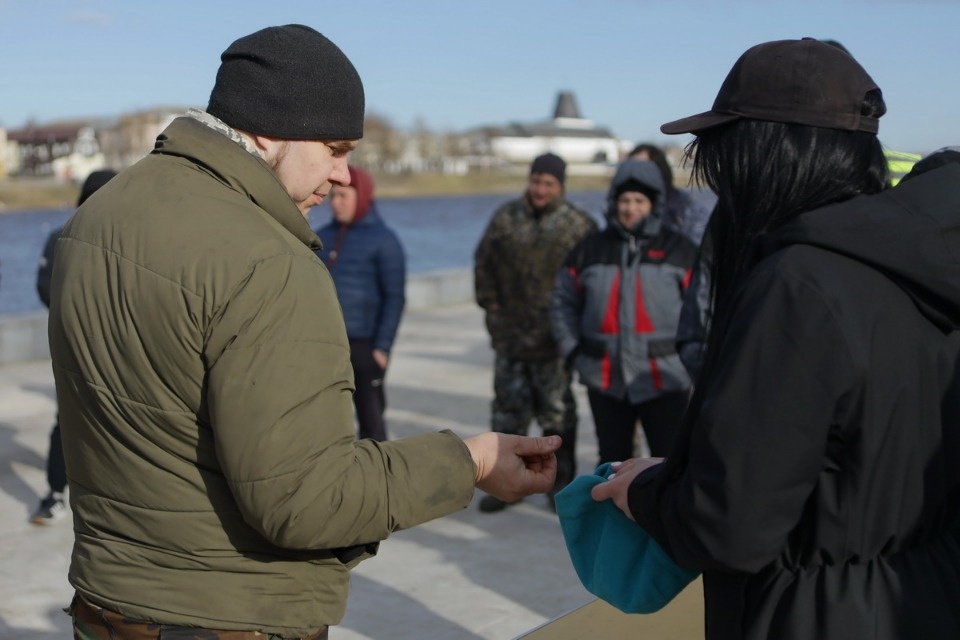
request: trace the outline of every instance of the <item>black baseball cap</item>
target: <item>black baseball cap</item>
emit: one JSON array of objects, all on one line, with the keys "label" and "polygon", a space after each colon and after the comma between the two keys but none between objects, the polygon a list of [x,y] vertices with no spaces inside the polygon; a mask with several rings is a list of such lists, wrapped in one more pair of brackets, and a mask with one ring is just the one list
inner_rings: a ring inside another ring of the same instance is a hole
[{"label": "black baseball cap", "polygon": [[866,93],[880,88],[854,58],[836,47],[812,38],[797,40],[781,40],[759,44],[747,50],[736,62],[724,81],[710,111],[662,124],[661,131],[665,134],[695,133],[741,119],[748,119],[872,133],[878,133],[878,117],[861,116],[861,107]]}]

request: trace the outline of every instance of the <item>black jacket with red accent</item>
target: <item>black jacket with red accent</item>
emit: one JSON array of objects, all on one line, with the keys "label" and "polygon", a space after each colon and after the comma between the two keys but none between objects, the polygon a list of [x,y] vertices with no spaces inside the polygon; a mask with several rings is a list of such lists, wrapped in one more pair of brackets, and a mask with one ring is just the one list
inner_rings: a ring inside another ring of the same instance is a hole
[{"label": "black jacket with red accent", "polygon": [[702,401],[687,421],[671,458],[637,477],[629,489],[629,506],[639,524],[682,566],[703,570],[708,639],[782,640],[960,638],[960,388],[960,165],[931,171],[877,195],[861,197],[803,214],[762,241],[761,258],[735,294],[730,321],[715,362],[700,378]]}]

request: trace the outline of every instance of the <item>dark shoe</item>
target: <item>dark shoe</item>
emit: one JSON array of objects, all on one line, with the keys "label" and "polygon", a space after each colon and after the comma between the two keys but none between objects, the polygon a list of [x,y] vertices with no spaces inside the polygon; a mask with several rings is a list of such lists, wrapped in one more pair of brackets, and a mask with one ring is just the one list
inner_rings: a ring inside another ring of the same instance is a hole
[{"label": "dark shoe", "polygon": [[41,500],[39,507],[30,520],[33,524],[44,525],[49,525],[66,518],[68,511],[63,499],[57,494],[51,494]]},{"label": "dark shoe", "polygon": [[487,495],[479,501],[479,510],[482,512],[489,513],[498,512],[517,503],[515,502],[506,502],[492,495]]}]

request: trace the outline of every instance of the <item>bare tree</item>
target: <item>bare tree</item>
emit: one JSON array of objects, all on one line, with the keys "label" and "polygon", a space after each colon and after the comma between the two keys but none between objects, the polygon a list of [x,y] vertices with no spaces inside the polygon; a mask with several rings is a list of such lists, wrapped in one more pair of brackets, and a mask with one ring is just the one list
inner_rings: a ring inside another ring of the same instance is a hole
[{"label": "bare tree", "polygon": [[382,170],[390,164],[398,161],[403,151],[404,143],[401,135],[386,117],[369,111],[364,119],[364,136],[353,155],[353,159],[355,163],[371,170]]}]

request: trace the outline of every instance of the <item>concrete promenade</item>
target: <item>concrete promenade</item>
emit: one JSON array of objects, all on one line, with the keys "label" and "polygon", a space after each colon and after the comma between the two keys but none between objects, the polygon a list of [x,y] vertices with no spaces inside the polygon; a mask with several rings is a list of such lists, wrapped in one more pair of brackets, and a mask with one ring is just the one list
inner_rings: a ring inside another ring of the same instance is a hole
[{"label": "concrete promenade", "polygon": [[[379,556],[360,565],[353,574],[351,596],[344,621],[331,632],[331,640],[507,640],[594,599],[581,587],[567,556],[556,517],[546,509],[546,497],[537,495],[499,514],[482,514],[476,508],[480,492],[469,509],[398,534],[382,544]],[[69,618],[60,610],[70,602],[71,590],[66,580],[72,537],[69,521],[48,528],[30,525],[27,519],[46,490],[44,469],[50,429],[55,413],[54,388],[48,359],[0,365],[0,640],[51,640],[71,637]],[[390,437],[400,437],[448,428],[465,437],[487,431],[491,396],[492,358],[479,309],[470,303],[433,307],[415,305],[404,317],[387,380]],[[578,456],[580,473],[590,471],[597,457],[590,413],[581,388],[577,389],[581,415]]]},{"label": "concrete promenade", "polygon": [[[471,268],[461,268],[414,274],[408,276],[405,289],[407,311],[415,311],[469,302],[473,300],[473,273]],[[43,310],[34,312],[0,315],[0,367],[27,361],[47,359],[50,355],[47,337],[47,311]]]}]

